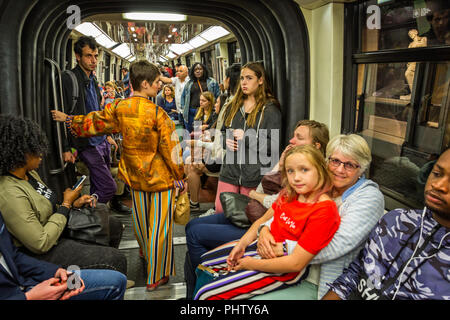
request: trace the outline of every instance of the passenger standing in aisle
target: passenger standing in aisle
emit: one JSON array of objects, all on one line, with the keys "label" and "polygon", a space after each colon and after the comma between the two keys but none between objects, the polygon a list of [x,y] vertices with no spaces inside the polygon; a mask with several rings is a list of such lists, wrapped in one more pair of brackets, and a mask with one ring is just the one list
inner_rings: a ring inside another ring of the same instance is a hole
[{"label": "passenger standing in aisle", "polygon": [[163,110],[150,101],[148,97],[156,97],[160,73],[157,66],[144,60],[132,64],[130,68],[130,80],[134,90],[133,97],[107,105],[103,111],[90,113],[86,116],[69,116],[53,109],[53,116],[56,121],[64,121],[73,134],[84,137],[110,133],[122,132],[123,138],[123,151],[119,165],[119,177],[130,186],[133,203],[133,211],[134,231],[147,263],[148,276],[147,281],[147,290],[154,290],[160,285],[167,283],[170,275],[175,275],[173,256],[173,214],[174,196],[176,188],[184,189],[184,170],[178,136],[175,130],[175,124]]},{"label": "passenger standing in aisle", "polygon": [[[97,111],[101,110],[101,104],[102,99],[97,81],[94,75],[98,60],[98,48],[94,38],[82,36],[75,44],[74,49],[77,62],[77,66],[70,71],[75,75],[78,86],[78,97],[73,97],[73,90],[74,84],[71,77],[67,74],[63,74],[62,80],[64,103],[66,110],[69,114],[85,115],[92,111]],[[116,191],[116,184],[110,172],[110,161],[111,145],[115,145],[114,140],[109,136],[104,135],[88,138],[77,138],[67,134],[67,140],[64,140],[64,161],[68,162],[75,163],[75,155],[71,152],[71,148],[76,149],[80,158],[88,168],[90,179],[90,193],[97,196],[98,202],[105,203],[112,199]],[[72,102],[76,99],[76,104],[72,107]]]},{"label": "passenger standing in aisle", "polygon": [[[271,146],[279,147],[279,136],[281,128],[281,115],[279,103],[273,96],[267,82],[264,67],[259,62],[249,62],[241,68],[240,86],[236,94],[228,107],[224,125],[227,133],[224,137],[225,145],[227,149],[220,173],[215,205],[216,213],[222,213],[223,209],[219,197],[222,192],[232,192],[244,194],[248,196],[250,191],[255,189],[264,175],[276,164],[271,162],[275,156],[278,163],[279,150],[271,150]],[[267,162],[263,166],[262,161]]]},{"label": "passenger standing in aisle", "polygon": [[163,77],[162,75],[160,79],[167,84],[172,84],[175,88],[175,101],[177,109],[179,123],[184,126],[183,113],[183,109],[181,103],[181,96],[183,91],[186,84],[190,79],[188,75],[189,70],[188,70],[187,66],[180,64],[177,69],[176,76],[171,78]]},{"label": "passenger standing in aisle", "polygon": [[219,97],[220,91],[218,83],[211,77],[209,75],[207,67],[197,61],[191,68],[189,76],[190,80],[186,84],[181,97],[181,105],[183,109],[183,116],[185,123],[185,128],[190,132],[194,131],[193,124],[195,115],[200,104],[200,96],[202,92],[208,91],[213,93],[215,98]]}]

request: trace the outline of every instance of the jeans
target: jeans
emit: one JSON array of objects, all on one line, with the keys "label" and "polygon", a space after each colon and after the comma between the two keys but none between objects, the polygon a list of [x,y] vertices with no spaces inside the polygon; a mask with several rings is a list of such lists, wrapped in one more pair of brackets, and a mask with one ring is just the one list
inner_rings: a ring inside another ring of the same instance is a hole
[{"label": "jeans", "polygon": [[192,295],[195,285],[195,270],[201,260],[201,255],[223,244],[231,241],[240,239],[248,229],[239,228],[229,222],[222,212],[208,216],[194,219],[189,222],[186,227],[186,240],[188,248],[188,254],[186,258],[184,270],[185,270],[185,279],[187,283],[187,298],[192,299],[191,295]]},{"label": "jeans", "polygon": [[[189,133],[193,131],[195,129],[193,128],[194,120],[195,116],[198,110],[198,108],[189,108],[188,119],[185,119],[184,120],[186,130],[190,131],[189,132]],[[185,121],[187,120],[187,122]]]},{"label": "jeans", "polygon": [[125,275],[119,272],[111,270],[92,270],[89,269],[80,271],[80,276],[86,286],[82,293],[69,299],[71,300],[122,300],[126,289],[127,279]]}]

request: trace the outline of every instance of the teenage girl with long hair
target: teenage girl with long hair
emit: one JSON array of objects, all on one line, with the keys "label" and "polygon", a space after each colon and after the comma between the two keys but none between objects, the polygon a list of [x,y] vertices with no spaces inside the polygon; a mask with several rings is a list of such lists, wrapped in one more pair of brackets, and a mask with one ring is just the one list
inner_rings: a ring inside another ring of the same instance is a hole
[{"label": "teenage girl with long hair", "polygon": [[[235,95],[227,108],[224,124],[225,135],[224,136],[226,151],[220,175],[215,203],[216,213],[224,212],[219,197],[222,192],[233,192],[248,195],[250,191],[255,189],[264,175],[276,164],[269,161],[276,156],[278,162],[278,150],[272,150],[271,146],[279,146],[278,142],[281,129],[281,115],[279,103],[272,94],[266,78],[264,67],[258,62],[249,62],[241,68],[240,84]],[[266,160],[266,164],[262,165],[262,160]]]}]

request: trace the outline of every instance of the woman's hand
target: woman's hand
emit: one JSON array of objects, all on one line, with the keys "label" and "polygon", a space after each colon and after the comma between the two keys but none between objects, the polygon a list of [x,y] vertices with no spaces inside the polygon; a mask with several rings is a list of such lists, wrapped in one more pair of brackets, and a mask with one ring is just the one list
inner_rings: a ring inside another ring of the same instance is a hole
[{"label": "woman's hand", "polygon": [[238,260],[236,265],[233,268],[233,270],[237,271],[242,270],[253,270],[253,263],[255,259],[251,257],[247,256],[240,259]]},{"label": "woman's hand", "polygon": [[82,185],[80,185],[77,189],[73,190],[71,188],[67,188],[64,192],[63,197],[63,204],[65,204],[72,205],[75,200],[79,197],[81,191]]},{"label": "woman's hand", "polygon": [[52,115],[53,119],[54,120],[58,122],[64,122],[66,120],[67,116],[68,115],[60,111],[56,110],[51,110]]},{"label": "woman's hand", "polygon": [[226,139],[226,144],[227,148],[231,151],[237,151],[238,149],[238,142],[232,139]]},{"label": "woman's hand", "polygon": [[276,257],[284,256],[285,255],[283,247],[283,243],[281,242],[277,242],[273,247],[272,245],[272,249]]},{"label": "woman's hand", "polygon": [[244,256],[245,250],[245,246],[244,246],[239,242],[238,242],[231,251],[228,257],[227,258],[228,269],[229,271],[233,269],[236,265],[237,264],[239,259]]},{"label": "woman's hand", "polygon": [[84,195],[80,197],[73,202],[73,207],[80,208],[87,204],[92,207],[95,207],[96,205],[96,198],[90,195]]},{"label": "woman's hand", "polygon": [[294,146],[295,148],[295,145],[289,144],[282,153],[279,160],[279,171],[282,171],[283,167],[284,160],[286,155],[287,151],[293,148]]},{"label": "woman's hand", "polygon": [[277,244],[274,239],[268,227],[265,227],[261,229],[258,239],[257,246],[257,251],[260,256],[264,259],[268,259],[275,258],[278,256],[275,253],[273,248],[276,247]]},{"label": "woman's hand", "polygon": [[28,291],[25,294],[27,300],[56,300],[60,298],[67,289],[67,283],[60,284],[60,278],[51,278],[38,284]]},{"label": "woman's hand", "polygon": [[234,130],[233,131],[233,135],[235,140],[242,140],[244,136],[245,133],[244,130],[240,129],[236,129]]}]

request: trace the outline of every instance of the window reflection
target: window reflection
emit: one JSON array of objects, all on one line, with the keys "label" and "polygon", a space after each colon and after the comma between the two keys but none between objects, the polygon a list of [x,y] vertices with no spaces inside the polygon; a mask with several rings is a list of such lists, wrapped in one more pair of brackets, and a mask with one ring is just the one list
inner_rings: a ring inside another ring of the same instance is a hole
[{"label": "window reflection", "polygon": [[[359,65],[358,74],[358,91],[356,131],[366,139],[371,147],[373,159],[369,174],[371,178],[380,185],[384,191],[406,203],[410,203],[412,207],[423,204],[423,190],[428,174],[441,151],[449,144],[450,138],[450,100],[448,94],[450,87],[450,61],[437,63],[423,62],[415,64],[414,84],[410,89],[407,77],[407,72],[412,63],[392,63]],[[412,101],[411,96],[416,97]]]},{"label": "window reflection", "polygon": [[[397,49],[414,48],[417,46],[411,46],[411,32],[417,33],[417,37],[422,39],[421,46],[435,46],[450,45],[450,1],[446,0],[433,0],[429,1],[417,0],[389,1],[385,2],[373,0],[365,3],[365,13],[370,5],[377,5],[380,9],[380,29],[369,29],[363,22],[362,47],[362,51],[365,52],[389,49]],[[371,18],[372,12],[365,15],[365,21]]]}]

